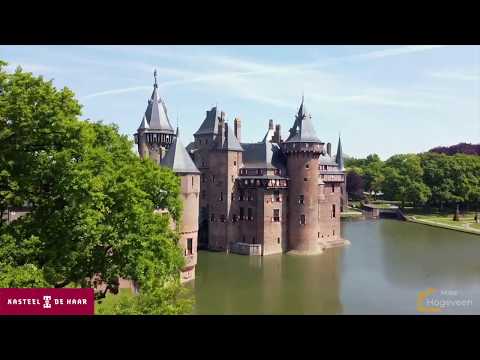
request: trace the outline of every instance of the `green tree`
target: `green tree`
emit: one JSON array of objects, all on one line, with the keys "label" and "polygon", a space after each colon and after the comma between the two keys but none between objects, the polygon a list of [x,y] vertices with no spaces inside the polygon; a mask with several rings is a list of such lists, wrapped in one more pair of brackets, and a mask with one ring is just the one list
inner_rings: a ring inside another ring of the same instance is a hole
[{"label": "green tree", "polygon": [[[118,293],[118,278],[132,279],[138,283],[146,299],[153,291],[157,294],[167,288],[175,292],[162,299],[172,299],[179,295],[179,273],[184,261],[178,243],[178,234],[171,226],[171,220],[178,220],[181,215],[180,186],[178,177],[168,169],[161,168],[149,160],[140,160],[132,150],[132,142],[125,136],[120,135],[116,126],[79,120],[81,108],[70,89],[57,90],[51,82],[24,72],[19,68],[11,75],[4,71],[5,62],[0,64],[0,86],[5,90],[0,100],[0,209],[2,213],[9,207],[28,205],[28,214],[8,224],[2,220],[0,225],[0,286],[47,286],[61,287],[71,284],[84,287],[94,286],[93,279],[101,280],[106,286],[104,290],[95,292],[98,299],[104,297],[108,291]],[[158,214],[153,211],[159,208],[168,209],[168,214]]]},{"label": "green tree", "polygon": [[423,177],[424,173],[421,162],[421,158],[415,154],[399,154],[391,157],[385,162],[385,167],[383,171],[385,178],[385,190],[388,197],[397,200],[402,201],[402,207],[407,202],[411,202],[414,207],[418,205],[425,205],[431,196],[431,190],[423,181]]}]

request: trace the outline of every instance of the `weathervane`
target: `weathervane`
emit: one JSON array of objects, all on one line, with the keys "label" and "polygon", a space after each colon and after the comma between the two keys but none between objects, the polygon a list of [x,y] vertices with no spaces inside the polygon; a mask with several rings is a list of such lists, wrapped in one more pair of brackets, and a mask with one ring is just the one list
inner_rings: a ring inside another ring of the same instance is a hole
[{"label": "weathervane", "polygon": [[154,87],[158,87],[157,80],[157,71],[155,68],[154,73],[154,82],[155,80],[154,84]]}]

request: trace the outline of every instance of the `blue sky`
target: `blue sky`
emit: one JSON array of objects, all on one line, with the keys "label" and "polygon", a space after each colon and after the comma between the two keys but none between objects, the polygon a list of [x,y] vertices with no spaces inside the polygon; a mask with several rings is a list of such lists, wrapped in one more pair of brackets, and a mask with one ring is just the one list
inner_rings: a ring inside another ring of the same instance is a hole
[{"label": "blue sky", "polygon": [[57,87],[67,86],[75,92],[83,107],[83,118],[118,124],[121,132],[132,135],[140,123],[152,90],[153,70],[157,68],[160,93],[166,104],[171,122],[175,127],[178,117],[182,140],[187,144],[204,119],[206,111],[216,104],[226,112],[227,121],[237,116],[242,119],[242,141],[249,142],[260,141],[266,131],[269,118],[282,125],[282,135],[286,137],[304,92],[307,109],[311,112],[317,133],[323,142],[332,142],[335,149],[340,131],[344,152],[358,158],[375,152],[384,159],[396,153],[421,152],[438,145],[451,145],[460,142],[480,143],[480,46],[223,46],[86,46],[0,46],[0,59],[7,61],[11,71],[19,64],[27,71],[52,79]]}]

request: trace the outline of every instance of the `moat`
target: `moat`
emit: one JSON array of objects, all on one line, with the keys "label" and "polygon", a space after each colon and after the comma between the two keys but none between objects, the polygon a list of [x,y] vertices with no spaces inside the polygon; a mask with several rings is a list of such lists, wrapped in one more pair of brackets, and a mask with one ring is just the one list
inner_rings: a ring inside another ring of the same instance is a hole
[{"label": "moat", "polygon": [[458,298],[471,300],[471,306],[443,309],[441,313],[450,314],[480,314],[480,236],[395,220],[382,219],[378,220],[354,220],[342,221],[342,235],[351,242],[351,246],[329,249],[323,255],[311,256],[274,255],[259,257],[201,251],[199,255],[196,280],[188,286],[193,286],[196,300],[195,314],[417,314],[416,303],[419,292],[429,288],[458,292]]}]

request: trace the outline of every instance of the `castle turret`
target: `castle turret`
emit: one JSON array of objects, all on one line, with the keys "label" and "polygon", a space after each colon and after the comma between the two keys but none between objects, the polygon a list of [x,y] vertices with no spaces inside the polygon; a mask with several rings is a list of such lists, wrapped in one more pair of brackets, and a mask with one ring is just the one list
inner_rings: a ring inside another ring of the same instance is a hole
[{"label": "castle turret", "polygon": [[324,145],[317,136],[312,123],[311,115],[307,112],[303,98],[293,126],[290,130],[290,137],[281,145],[287,158],[287,168],[289,180],[288,211],[288,226],[289,250],[303,254],[310,254],[322,252],[324,246],[318,237],[320,224],[319,219],[319,179],[318,174],[320,154],[324,151]]},{"label": "castle turret", "polygon": [[199,204],[200,180],[200,173],[187,152],[179,137],[178,127],[177,129],[176,136],[165,156],[161,161],[161,165],[171,168],[180,178],[181,184],[181,196],[184,210],[178,228],[180,236],[179,244],[183,250],[185,258],[185,266],[182,270],[181,275],[181,281],[183,282],[191,280],[195,278],[195,268],[197,260],[198,226]]},{"label": "castle turret", "polygon": [[141,123],[135,135],[135,143],[138,144],[138,152],[142,158],[149,157],[157,163],[159,163],[174,140],[176,136],[169,120],[165,104],[158,94],[157,73],[155,69],[154,74],[154,88]]}]

